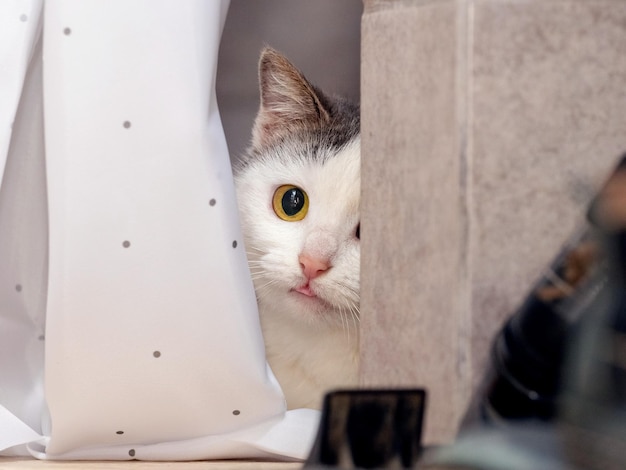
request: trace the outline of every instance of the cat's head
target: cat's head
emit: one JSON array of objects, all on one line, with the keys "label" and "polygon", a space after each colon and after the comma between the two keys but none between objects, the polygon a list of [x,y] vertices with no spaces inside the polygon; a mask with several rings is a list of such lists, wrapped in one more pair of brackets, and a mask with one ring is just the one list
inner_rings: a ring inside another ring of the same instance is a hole
[{"label": "cat's head", "polygon": [[360,156],[359,107],[340,98],[328,97],[315,87],[284,57],[273,49],[266,48],[262,53],[259,65],[261,104],[254,126],[251,146],[235,169],[237,195],[250,265],[262,315],[286,315],[291,319],[313,325],[355,325],[359,312],[360,220]]}]

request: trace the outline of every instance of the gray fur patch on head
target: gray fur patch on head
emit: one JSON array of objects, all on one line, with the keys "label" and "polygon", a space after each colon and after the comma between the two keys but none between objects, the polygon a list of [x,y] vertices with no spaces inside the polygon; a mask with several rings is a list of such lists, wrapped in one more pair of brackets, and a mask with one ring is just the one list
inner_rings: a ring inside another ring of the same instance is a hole
[{"label": "gray fur patch on head", "polygon": [[287,149],[288,153],[295,151],[300,157],[322,159],[342,148],[359,136],[360,130],[360,111],[359,106],[339,97],[330,97],[314,86],[283,55],[271,48],[266,48],[262,51],[259,63],[259,76],[261,104],[254,124],[252,142],[235,171],[240,171],[252,161],[268,153],[281,154]]}]

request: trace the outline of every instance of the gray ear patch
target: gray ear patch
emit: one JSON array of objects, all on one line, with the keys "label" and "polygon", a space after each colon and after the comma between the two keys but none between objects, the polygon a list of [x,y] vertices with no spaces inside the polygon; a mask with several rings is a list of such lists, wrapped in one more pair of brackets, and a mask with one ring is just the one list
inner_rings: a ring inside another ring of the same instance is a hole
[{"label": "gray ear patch", "polygon": [[325,99],[318,90],[313,87],[299,70],[280,53],[270,48],[266,48],[262,51],[259,63],[259,75],[261,102],[260,109],[256,119],[253,131],[253,145],[260,148],[271,144],[284,136],[297,130],[317,127],[330,120],[330,113],[324,103]]}]

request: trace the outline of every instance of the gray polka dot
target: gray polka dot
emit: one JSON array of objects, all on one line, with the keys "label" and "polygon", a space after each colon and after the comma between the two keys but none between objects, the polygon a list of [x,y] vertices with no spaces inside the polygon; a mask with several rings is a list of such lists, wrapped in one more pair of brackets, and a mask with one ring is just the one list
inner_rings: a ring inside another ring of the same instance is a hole
[{"label": "gray polka dot", "polygon": [[22,14],[19,19],[21,20],[19,21],[26,22],[28,20],[28,16],[26,14]]},{"label": "gray polka dot", "polygon": [[238,244],[236,240],[232,242],[232,247],[235,248],[236,248]]},{"label": "gray polka dot", "polygon": [[129,241],[124,241],[122,244],[123,247],[126,248],[130,247],[130,245],[131,245]]},{"label": "gray polka dot", "polygon": [[215,199],[211,199],[209,202],[210,207],[211,206],[215,206],[216,205],[216,201]]},{"label": "gray polka dot", "polygon": [[22,292],[23,288],[21,284],[17,284],[15,287],[15,290],[18,292]]},{"label": "gray polka dot", "polygon": [[155,358],[159,358],[161,355],[160,351],[155,351],[154,350],[153,355]]},{"label": "gray polka dot", "polygon": [[130,449],[128,453],[130,455],[128,456],[134,457],[135,455],[135,451],[134,449]]},{"label": "gray polka dot", "polygon": [[240,410],[233,410],[232,414],[236,416],[240,415]]},{"label": "gray polka dot", "polygon": [[66,35],[70,35],[72,31],[71,30],[69,27],[65,27],[67,28],[64,28],[63,33]]},{"label": "gray polka dot", "polygon": [[38,338],[38,340],[43,341],[45,340],[45,335],[40,335]]},{"label": "gray polka dot", "polygon": [[131,123],[130,121],[126,121],[123,123],[123,127],[127,129],[129,129],[131,127]]},{"label": "gray polka dot", "polygon": [[120,430],[115,432],[117,433],[115,434],[119,435],[123,435],[124,433],[125,432]]}]

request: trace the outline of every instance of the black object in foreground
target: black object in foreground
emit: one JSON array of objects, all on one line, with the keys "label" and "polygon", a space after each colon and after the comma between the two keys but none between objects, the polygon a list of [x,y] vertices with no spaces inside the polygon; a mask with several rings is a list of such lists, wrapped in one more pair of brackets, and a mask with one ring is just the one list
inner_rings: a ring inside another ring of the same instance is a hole
[{"label": "black object in foreground", "polygon": [[419,389],[391,390],[346,390],[332,392],[326,395],[317,438],[305,467],[309,469],[330,467],[339,469],[370,468],[414,468],[421,453],[422,422],[424,416],[426,391]]},{"label": "black object in foreground", "polygon": [[466,426],[478,420],[490,422],[533,420],[552,422],[559,412],[560,400],[566,378],[565,364],[571,352],[571,343],[582,323],[588,323],[585,317],[596,316],[607,296],[612,295],[610,278],[616,274],[610,268],[612,252],[607,253],[606,240],[607,227],[619,227],[625,212],[626,196],[620,195],[619,190],[626,180],[626,156],[622,156],[613,174],[591,203],[585,225],[564,247],[546,268],[520,307],[508,320],[493,342],[491,367],[478,394],[479,402],[474,401],[465,419]]}]

